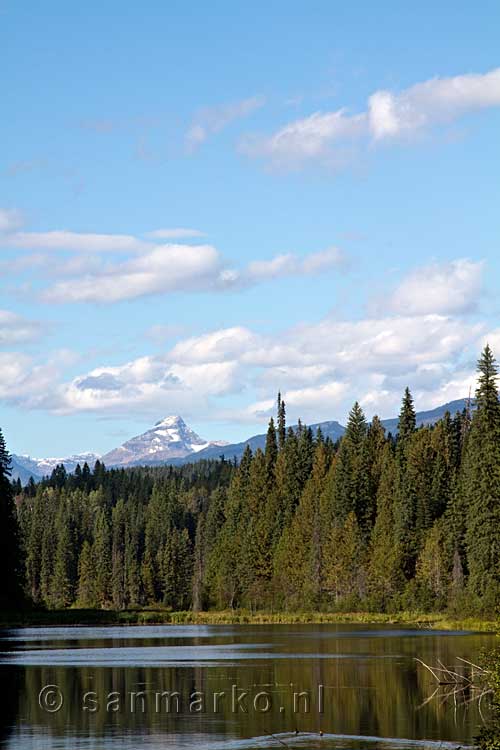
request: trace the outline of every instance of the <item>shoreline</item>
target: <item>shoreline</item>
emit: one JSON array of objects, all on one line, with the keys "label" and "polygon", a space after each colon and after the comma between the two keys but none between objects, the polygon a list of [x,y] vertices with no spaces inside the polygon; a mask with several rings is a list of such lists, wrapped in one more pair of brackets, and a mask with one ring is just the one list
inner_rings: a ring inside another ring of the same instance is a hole
[{"label": "shoreline", "polygon": [[38,626],[43,627],[133,625],[226,625],[235,624],[258,625],[336,624],[405,625],[419,629],[440,630],[461,630],[497,633],[500,629],[500,620],[471,618],[458,619],[443,613],[404,612],[391,614],[362,612],[339,613],[323,612],[252,612],[247,610],[201,611],[182,611],[174,612],[160,609],[114,610],[83,610],[74,608],[65,610],[23,611],[8,613],[0,613],[0,628]]}]

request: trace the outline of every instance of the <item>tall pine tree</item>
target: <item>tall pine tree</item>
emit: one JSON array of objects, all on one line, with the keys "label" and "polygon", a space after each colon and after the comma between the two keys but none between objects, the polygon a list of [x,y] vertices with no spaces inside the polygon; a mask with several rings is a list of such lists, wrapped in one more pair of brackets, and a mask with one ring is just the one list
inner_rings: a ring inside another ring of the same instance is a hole
[{"label": "tall pine tree", "polygon": [[476,393],[476,409],[472,421],[464,470],[465,474],[465,490],[467,505],[467,519],[466,542],[470,592],[481,599],[485,608],[491,610],[500,599],[500,408],[497,384],[498,370],[490,347],[486,345],[478,362],[478,383]]},{"label": "tall pine tree", "polygon": [[2,574],[2,585],[0,589],[0,608],[9,609],[17,608],[24,600],[23,591],[23,565],[17,517],[14,501],[12,485],[10,481],[11,471],[11,459],[7,449],[3,434],[0,428],[0,570]]}]

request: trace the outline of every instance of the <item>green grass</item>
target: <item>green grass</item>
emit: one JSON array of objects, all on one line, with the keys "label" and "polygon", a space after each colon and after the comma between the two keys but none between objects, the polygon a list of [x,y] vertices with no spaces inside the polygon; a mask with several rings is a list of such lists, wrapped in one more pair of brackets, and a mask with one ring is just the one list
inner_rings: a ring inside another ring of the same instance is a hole
[{"label": "green grass", "polygon": [[427,614],[416,612],[402,612],[391,614],[358,612],[346,613],[311,612],[259,612],[253,613],[248,610],[231,610],[202,612],[184,611],[174,612],[162,609],[137,609],[124,611],[67,609],[68,610],[41,610],[7,613],[0,613],[0,625],[13,627],[26,625],[37,626],[154,624],[204,624],[208,625],[239,624],[291,624],[312,623],[393,624],[406,625],[428,629],[465,630],[489,632],[499,631],[499,621],[472,618],[458,620],[452,619],[442,614]]}]

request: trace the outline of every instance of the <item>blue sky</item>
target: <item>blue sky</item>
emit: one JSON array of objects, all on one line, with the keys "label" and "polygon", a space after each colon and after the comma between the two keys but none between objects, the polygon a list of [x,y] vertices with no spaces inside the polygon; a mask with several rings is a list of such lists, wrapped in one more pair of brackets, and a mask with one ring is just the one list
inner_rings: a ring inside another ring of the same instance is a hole
[{"label": "blue sky", "polygon": [[0,72],[4,106],[0,126],[0,237],[2,285],[0,305],[0,422],[12,451],[39,456],[109,450],[166,415],[179,412],[204,438],[237,440],[264,428],[278,387],[284,392],[290,418],[343,420],[356,397],[370,415],[393,416],[407,382],[413,390],[417,407],[427,408],[464,395],[474,382],[474,359],[486,338],[500,351],[498,289],[500,81],[498,43],[500,8],[496,2],[407,4],[397,2],[147,3],[89,2],[78,8],[61,2],[27,3],[0,2]]}]

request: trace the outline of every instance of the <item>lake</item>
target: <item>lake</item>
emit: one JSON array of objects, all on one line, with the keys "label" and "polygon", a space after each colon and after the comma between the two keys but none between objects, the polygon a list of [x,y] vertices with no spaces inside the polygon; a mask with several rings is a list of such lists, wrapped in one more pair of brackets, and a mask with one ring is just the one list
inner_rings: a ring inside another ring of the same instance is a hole
[{"label": "lake", "polygon": [[465,668],[459,657],[476,663],[496,639],[492,635],[383,626],[329,624],[315,625],[151,626],[27,628],[0,631],[0,672],[1,678],[0,747],[21,750],[115,750],[197,748],[235,750],[288,747],[319,748],[451,748],[471,744],[487,706],[479,706],[471,692],[445,698],[450,686],[437,686],[431,674],[415,659],[437,666],[439,661],[458,672]]}]

